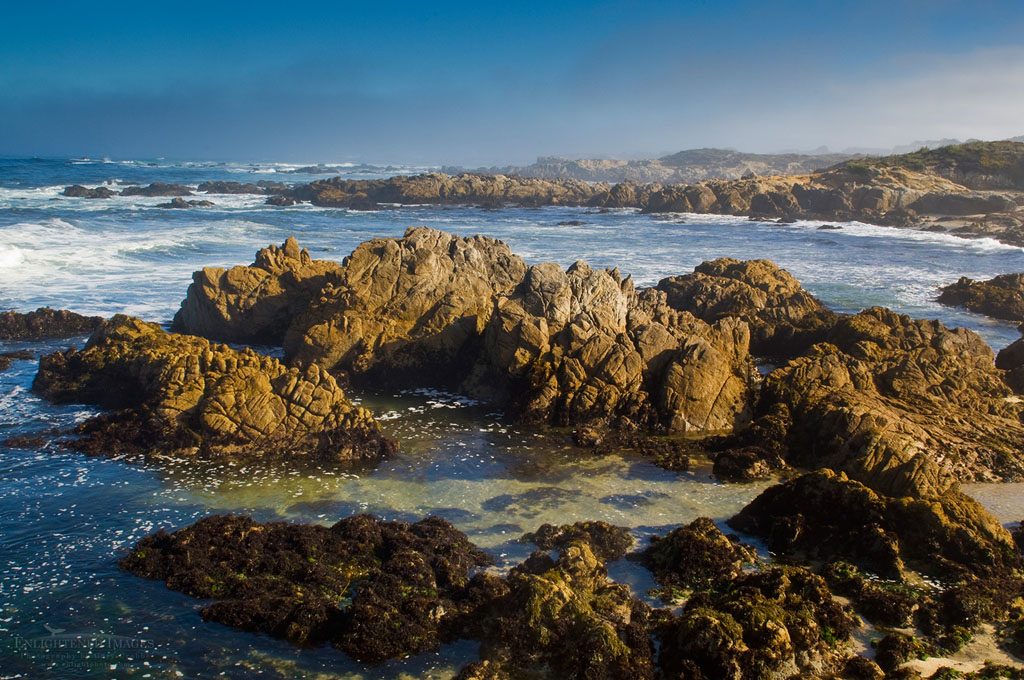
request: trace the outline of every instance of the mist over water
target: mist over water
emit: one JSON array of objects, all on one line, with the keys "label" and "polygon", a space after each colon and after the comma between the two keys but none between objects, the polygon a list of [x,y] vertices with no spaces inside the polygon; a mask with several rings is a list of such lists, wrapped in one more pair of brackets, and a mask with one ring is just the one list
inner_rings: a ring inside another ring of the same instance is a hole
[{"label": "mist over water", "polygon": [[[259,518],[330,523],[356,512],[372,512],[390,519],[417,519],[429,513],[445,517],[492,554],[503,569],[526,556],[531,548],[514,539],[544,523],[599,519],[631,527],[639,540],[705,514],[721,522],[756,496],[765,485],[720,485],[703,469],[676,475],[629,456],[590,457],[531,430],[505,424],[499,413],[457,395],[420,391],[401,394],[354,393],[401,443],[401,454],[374,468],[343,470],[288,464],[201,464],[187,460],[142,461],[89,458],[55,448],[0,448],[0,634],[9,639],[47,636],[43,624],[71,632],[116,634],[152,642],[139,656],[147,662],[102,669],[119,677],[282,676],[331,671],[346,677],[443,677],[476,654],[473,643],[445,647],[440,653],[366,670],[332,649],[299,650],[286,643],[201,622],[196,600],[118,571],[116,561],[133,542],[159,528],[175,528],[212,512],[247,512]],[[964,275],[976,278],[1024,269],[1024,251],[994,242],[850,223],[837,230],[819,230],[819,221],[781,225],[720,216],[648,216],[629,211],[559,208],[486,210],[470,207],[415,206],[364,212],[302,206],[266,207],[263,196],[201,195],[216,207],[182,210],[156,208],[168,198],[72,199],[58,194],[68,184],[178,182],[194,185],[210,179],[310,181],[287,166],[148,162],[119,163],[84,160],[0,161],[0,307],[28,311],[44,304],[91,314],[128,313],[167,323],[180,304],[195,268],[251,263],[255,250],[293,235],[317,258],[340,259],[369,237],[398,236],[415,225],[501,238],[529,262],[587,260],[596,267],[618,267],[642,286],[690,270],[702,261],[719,257],[773,259],[836,311],[854,311],[874,304],[976,330],[997,350],[1019,336],[1014,326],[934,303],[937,288]],[[0,376],[0,438],[70,427],[95,412],[85,407],[48,405],[30,392],[36,361],[18,361]],[[22,649],[1,648],[0,668],[29,677],[95,677],[97,670],[49,666]],[[611,565],[614,577],[649,588],[644,571],[626,562]],[[0,351],[27,348],[38,354],[83,342],[0,343]],[[359,167],[352,177],[375,176]]]}]

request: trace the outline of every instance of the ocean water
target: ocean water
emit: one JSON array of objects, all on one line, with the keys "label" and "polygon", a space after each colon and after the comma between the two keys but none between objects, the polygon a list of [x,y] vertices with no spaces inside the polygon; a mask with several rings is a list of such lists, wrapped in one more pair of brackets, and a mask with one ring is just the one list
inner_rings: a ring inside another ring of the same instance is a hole
[{"label": "ocean water", "polygon": [[[175,528],[212,512],[248,512],[258,517],[329,523],[358,511],[396,519],[415,519],[431,513],[446,517],[492,554],[503,569],[530,552],[515,538],[545,522],[602,519],[631,527],[639,541],[704,514],[722,522],[756,495],[765,485],[720,485],[705,468],[675,475],[629,455],[594,458],[502,421],[501,414],[455,395],[423,391],[403,394],[356,394],[401,442],[401,454],[375,468],[350,473],[281,463],[245,466],[89,458],[48,445],[38,449],[0,448],[0,677],[445,677],[476,653],[473,643],[453,644],[436,653],[367,669],[332,649],[298,649],[286,643],[200,621],[197,601],[117,570],[116,561],[134,541],[161,527]],[[301,182],[316,178],[287,165],[69,159],[0,160],[0,307],[28,311],[44,304],[92,314],[128,313],[166,323],[178,307],[195,268],[250,263],[256,250],[294,235],[315,257],[341,259],[358,243],[375,236],[399,236],[410,225],[502,238],[530,262],[588,260],[593,266],[616,266],[645,286],[716,257],[769,258],[784,266],[833,309],[850,312],[875,304],[977,331],[997,350],[1019,336],[1014,326],[934,303],[937,287],[965,275],[977,278],[1024,269],[1024,250],[997,243],[851,223],[838,230],[819,230],[817,221],[780,225],[727,217],[684,215],[653,217],[632,212],[566,208],[485,210],[471,207],[408,206],[364,212],[306,207],[271,208],[259,196],[200,196],[217,204],[208,209],[168,210],[154,207],[168,198],[71,199],[58,195],[67,184],[146,184],[156,181],[196,184],[212,179]],[[64,428],[94,413],[89,408],[48,406],[29,391],[37,362],[20,360],[0,376],[0,437]],[[620,561],[610,571],[642,593],[652,585],[646,571]],[[80,338],[63,342],[0,344],[0,351],[25,348],[41,354],[84,341]],[[417,168],[377,169],[352,166],[350,177],[415,172]],[[980,488],[978,498],[1004,498]],[[1017,510],[998,506],[1010,521]]]}]

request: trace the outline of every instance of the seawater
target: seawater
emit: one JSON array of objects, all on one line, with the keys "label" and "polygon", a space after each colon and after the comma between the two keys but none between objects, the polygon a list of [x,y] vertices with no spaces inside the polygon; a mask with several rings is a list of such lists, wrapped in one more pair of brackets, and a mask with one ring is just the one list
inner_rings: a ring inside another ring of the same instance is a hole
[{"label": "seawater", "polygon": [[[760,492],[765,485],[721,485],[703,468],[677,475],[630,456],[594,456],[556,444],[536,431],[507,424],[497,412],[458,395],[418,391],[395,394],[355,394],[401,443],[401,454],[373,468],[347,471],[290,464],[201,464],[188,460],[92,459],[48,445],[40,449],[0,448],[0,667],[3,677],[446,677],[477,652],[472,642],[446,646],[438,653],[367,668],[328,648],[310,650],[201,621],[197,601],[117,570],[116,562],[133,542],[159,528],[177,528],[211,512],[246,512],[259,518],[330,523],[359,511],[410,521],[431,513],[447,518],[493,555],[498,568],[507,568],[530,552],[517,538],[543,523],[599,519],[631,527],[639,542],[704,514],[722,522]],[[880,304],[908,314],[974,329],[997,350],[1017,337],[1015,326],[935,304],[936,287],[965,275],[977,278],[1024,269],[1024,250],[992,242],[844,222],[839,230],[819,230],[820,221],[781,225],[738,218],[694,215],[646,216],[633,211],[566,208],[485,210],[471,207],[410,206],[362,212],[301,206],[278,208],[264,205],[262,196],[203,196],[217,207],[176,211],[156,207],[167,198],[71,199],[58,195],[66,184],[178,182],[193,185],[211,179],[310,181],[286,165],[46,159],[0,160],[0,307],[26,311],[45,305],[104,315],[121,311],[166,324],[178,307],[195,268],[251,263],[255,250],[293,234],[315,257],[341,259],[364,239],[399,235],[414,224],[500,238],[530,262],[587,260],[594,266],[619,268],[644,286],[717,257],[770,258],[789,270],[829,306],[843,312]],[[66,428],[96,412],[87,407],[48,405],[30,392],[36,361],[19,361],[0,377],[0,437]],[[610,566],[611,573],[642,593],[652,585],[646,572],[625,561]],[[84,342],[81,338],[57,342],[0,344],[0,351],[27,348],[38,354]],[[62,655],[46,647],[47,641],[70,635],[95,642]],[[103,651],[105,634],[136,642],[136,648]],[[1000,498],[979,487],[978,498]],[[360,167],[351,176],[374,176]]]}]

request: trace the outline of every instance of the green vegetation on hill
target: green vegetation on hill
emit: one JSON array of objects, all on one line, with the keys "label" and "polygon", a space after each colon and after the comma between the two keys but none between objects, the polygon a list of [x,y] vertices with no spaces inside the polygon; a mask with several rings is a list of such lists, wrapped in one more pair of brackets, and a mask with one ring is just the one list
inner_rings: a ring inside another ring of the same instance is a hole
[{"label": "green vegetation on hill", "polygon": [[896,168],[936,174],[974,189],[1024,189],[1024,143],[1013,141],[996,141],[992,142],[971,142],[930,149],[924,148],[911,153],[868,159],[854,159],[838,165],[835,169],[844,169],[854,176],[870,176],[875,169]]}]

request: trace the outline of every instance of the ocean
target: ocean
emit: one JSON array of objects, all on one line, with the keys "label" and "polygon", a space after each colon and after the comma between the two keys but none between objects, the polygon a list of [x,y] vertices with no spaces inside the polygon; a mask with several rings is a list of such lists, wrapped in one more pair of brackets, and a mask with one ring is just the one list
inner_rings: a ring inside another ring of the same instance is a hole
[{"label": "ocean", "polygon": [[[503,422],[500,413],[458,395],[418,390],[400,394],[354,393],[401,443],[402,453],[374,468],[348,472],[279,463],[242,465],[90,458],[49,445],[36,449],[0,447],[0,677],[51,678],[88,677],[301,677],[323,673],[338,677],[446,677],[477,654],[471,642],[445,646],[438,653],[366,668],[330,648],[307,649],[201,621],[197,601],[117,570],[116,561],[133,542],[159,528],[173,529],[213,512],[246,512],[259,518],[330,523],[355,512],[371,512],[390,519],[416,519],[431,513],[447,518],[507,567],[531,551],[515,539],[545,522],[600,519],[631,527],[639,540],[705,514],[721,522],[762,491],[764,484],[721,485],[703,468],[677,475],[631,456],[594,457]],[[849,312],[875,305],[976,330],[997,350],[1020,336],[1015,326],[935,303],[937,288],[962,276],[981,278],[1024,269],[1024,250],[989,240],[847,223],[822,231],[820,222],[768,223],[708,215],[643,215],[631,210],[406,206],[370,211],[265,205],[262,195],[198,195],[216,206],[177,211],[156,207],[168,198],[77,199],[60,196],[65,185],[195,184],[210,180],[307,182],[327,175],[302,174],[298,165],[77,159],[0,159],[0,308],[28,311],[44,305],[90,314],[126,313],[167,324],[180,304],[195,269],[249,263],[258,249],[293,235],[317,258],[341,259],[364,239],[399,235],[414,225],[500,238],[530,262],[587,260],[592,266],[615,267],[645,286],[716,257],[769,258],[787,269],[833,310]],[[0,438],[67,427],[95,413],[90,407],[49,406],[30,392],[36,361],[18,361],[0,376]],[[645,571],[623,560],[610,566],[611,574],[642,592],[652,585]],[[424,171],[416,167],[378,168],[351,165],[341,170],[354,179]],[[84,342],[78,339],[40,343],[0,343],[0,351],[27,348],[38,354]]]}]

